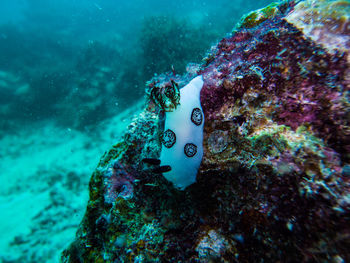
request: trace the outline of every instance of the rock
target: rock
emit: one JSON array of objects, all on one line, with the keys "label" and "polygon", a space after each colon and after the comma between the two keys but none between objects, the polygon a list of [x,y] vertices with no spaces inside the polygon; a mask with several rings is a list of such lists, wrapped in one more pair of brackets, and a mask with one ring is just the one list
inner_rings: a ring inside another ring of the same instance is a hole
[{"label": "rock", "polygon": [[[201,103],[205,117],[203,145],[204,155],[197,176],[197,182],[182,191],[176,190],[157,170],[157,164],[141,162],[145,158],[159,158],[164,121],[161,107],[150,100],[145,109],[130,125],[123,138],[104,155],[90,182],[90,197],[85,215],[77,232],[76,239],[62,254],[62,262],[312,262],[345,262],[350,260],[349,245],[350,183],[348,169],[350,156],[349,119],[349,72],[348,49],[327,41],[348,37],[347,28],[332,31],[332,37],[315,37],[317,29],[309,30],[313,20],[298,19],[297,14],[316,18],[318,25],[330,22],[334,27],[348,25],[348,1],[313,1],[290,2],[275,4],[247,15],[231,35],[223,39],[213,48],[197,71],[205,79],[201,94]],[[156,77],[148,83],[148,94],[159,85],[165,86],[172,79],[178,83],[186,83],[192,74],[171,77],[170,73]],[[325,35],[328,27],[320,27]],[[337,12],[344,14],[338,20]]]}]

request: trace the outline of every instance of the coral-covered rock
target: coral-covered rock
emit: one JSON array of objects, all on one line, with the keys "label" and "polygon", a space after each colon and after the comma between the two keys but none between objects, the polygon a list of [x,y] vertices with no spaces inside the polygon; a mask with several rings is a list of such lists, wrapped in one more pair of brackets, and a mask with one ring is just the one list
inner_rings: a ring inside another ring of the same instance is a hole
[{"label": "coral-covered rock", "polygon": [[[335,53],[338,51],[348,51],[350,47],[350,34],[349,36],[350,28],[350,2],[341,0],[332,1],[326,0],[321,0],[317,1],[302,1],[286,16],[286,20],[290,23],[294,24],[297,28],[302,30],[304,34],[328,50],[328,52]],[[348,53],[348,62],[350,58]]]},{"label": "coral-covered rock", "polygon": [[[349,6],[345,2],[327,1],[309,1],[295,3],[291,1],[273,5],[247,15],[231,35],[223,39],[213,48],[196,73],[203,76],[204,84],[201,93],[201,103],[205,117],[203,145],[204,154],[196,182],[180,192],[161,175],[162,170],[157,161],[160,155],[162,133],[164,128],[164,104],[151,98],[145,109],[130,126],[123,139],[104,155],[90,182],[90,201],[75,240],[62,254],[62,262],[345,262],[350,260],[349,248],[350,238],[350,177],[349,168],[350,150],[349,66],[347,44],[341,46],[330,42],[348,37],[347,28],[332,31],[334,38],[327,37],[327,26],[309,29],[315,23],[298,18],[297,13],[312,17],[320,23],[341,27],[349,24],[347,13],[338,19],[337,14]],[[191,74],[182,77],[166,74],[149,81],[148,94],[159,94],[175,81],[182,88]],[[320,29],[324,37],[314,37]]]}]

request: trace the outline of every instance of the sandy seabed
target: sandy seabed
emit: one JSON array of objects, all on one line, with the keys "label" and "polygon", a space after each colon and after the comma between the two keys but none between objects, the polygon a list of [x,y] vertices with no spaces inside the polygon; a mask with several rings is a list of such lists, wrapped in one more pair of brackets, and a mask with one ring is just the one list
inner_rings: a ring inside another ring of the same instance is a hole
[{"label": "sandy seabed", "polygon": [[105,121],[97,126],[94,132],[85,133],[80,131],[60,127],[51,121],[47,121],[24,127],[13,134],[8,134],[0,139],[0,209],[1,213],[0,222],[0,262],[6,263],[25,262],[58,262],[62,250],[73,240],[77,227],[85,213],[86,203],[88,199],[88,183],[91,175],[103,153],[119,140],[133,117],[142,107],[142,101],[117,115],[113,118]]}]

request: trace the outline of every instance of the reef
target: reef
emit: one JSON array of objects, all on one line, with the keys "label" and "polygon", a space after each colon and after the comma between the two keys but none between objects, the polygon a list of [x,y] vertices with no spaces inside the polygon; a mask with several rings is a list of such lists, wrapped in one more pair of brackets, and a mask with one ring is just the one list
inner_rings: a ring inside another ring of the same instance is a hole
[{"label": "reef", "polygon": [[[349,25],[350,3],[345,1],[308,1],[276,3],[246,15],[231,34],[212,47],[201,65],[189,67],[189,73],[182,76],[168,73],[157,76],[147,83],[146,93],[150,95],[144,110],[129,126],[122,140],[105,153],[90,180],[90,199],[75,239],[62,254],[61,262],[350,262],[350,163],[349,52]],[[203,134],[203,159],[197,174],[196,182],[181,192],[162,176],[165,171],[158,166],[164,129],[164,95],[167,87],[174,87],[174,81],[181,89],[194,75],[202,75],[204,82],[200,98],[205,120]]]}]

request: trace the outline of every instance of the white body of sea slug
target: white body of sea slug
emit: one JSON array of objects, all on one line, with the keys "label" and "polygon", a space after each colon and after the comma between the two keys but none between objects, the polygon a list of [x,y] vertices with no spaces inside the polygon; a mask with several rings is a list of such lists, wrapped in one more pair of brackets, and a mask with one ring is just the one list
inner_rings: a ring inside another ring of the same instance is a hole
[{"label": "white body of sea slug", "polygon": [[173,183],[175,187],[182,190],[196,181],[196,177],[203,155],[203,134],[204,116],[200,102],[200,92],[203,86],[203,79],[201,75],[192,80],[184,87],[180,91],[180,103],[174,111],[170,112],[166,112],[165,126],[164,130],[161,155],[160,157],[161,165],[167,165],[171,166],[171,171],[164,173],[165,178]]}]

